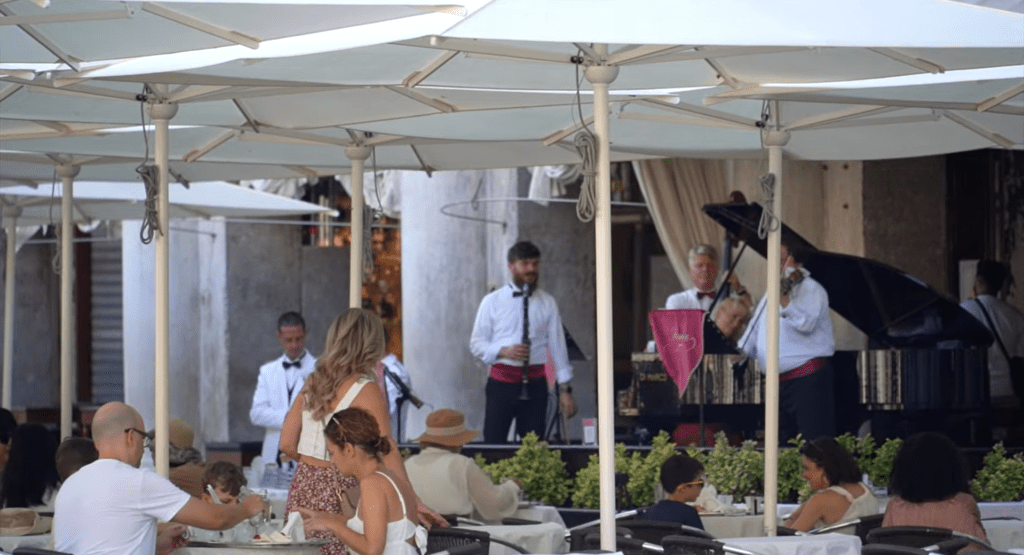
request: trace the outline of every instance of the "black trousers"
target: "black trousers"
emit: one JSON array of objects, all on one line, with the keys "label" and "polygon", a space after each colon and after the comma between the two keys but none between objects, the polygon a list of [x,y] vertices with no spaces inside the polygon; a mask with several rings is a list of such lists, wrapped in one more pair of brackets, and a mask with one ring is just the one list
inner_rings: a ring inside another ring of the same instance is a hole
[{"label": "black trousers", "polygon": [[785,445],[788,440],[800,433],[806,441],[814,440],[825,436],[832,437],[836,436],[836,424],[833,381],[834,373],[831,358],[825,358],[825,365],[811,375],[780,382],[779,399],[779,445]]},{"label": "black trousers", "polygon": [[522,383],[509,384],[489,378],[486,387],[486,405],[484,427],[484,442],[491,444],[501,444],[507,442],[508,433],[512,420],[516,420],[516,434],[521,438],[532,430],[543,440],[548,402],[548,386],[545,378],[531,380],[526,387],[530,398],[527,402],[519,400],[522,390]]}]

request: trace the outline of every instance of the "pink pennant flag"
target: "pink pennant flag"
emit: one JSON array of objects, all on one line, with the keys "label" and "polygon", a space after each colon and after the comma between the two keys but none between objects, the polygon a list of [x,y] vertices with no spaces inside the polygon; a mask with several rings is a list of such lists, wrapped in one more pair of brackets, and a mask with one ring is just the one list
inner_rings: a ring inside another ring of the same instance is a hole
[{"label": "pink pennant flag", "polygon": [[681,309],[677,310],[655,310],[650,313],[650,321],[658,351],[667,373],[676,383],[680,397],[685,390],[691,375],[703,357],[703,326],[704,312],[699,309]]}]

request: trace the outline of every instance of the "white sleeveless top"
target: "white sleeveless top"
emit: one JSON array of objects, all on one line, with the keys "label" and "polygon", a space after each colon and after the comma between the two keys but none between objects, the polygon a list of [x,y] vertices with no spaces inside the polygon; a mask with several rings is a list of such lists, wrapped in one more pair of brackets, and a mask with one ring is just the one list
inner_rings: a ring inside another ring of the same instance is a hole
[{"label": "white sleeveless top", "polygon": [[[377,473],[385,477],[394,488],[402,507],[402,519],[397,521],[387,523],[386,543],[382,555],[418,555],[426,548],[427,540],[427,533],[426,529],[413,523],[407,516],[407,511],[403,496],[395,483],[387,474],[377,471]],[[364,534],[364,524],[359,515],[357,506],[356,515],[347,522],[348,527],[359,534]],[[410,545],[407,540],[413,538],[417,546]]]},{"label": "white sleeveless top", "polygon": [[[849,501],[850,505],[840,519],[835,524],[863,517],[879,514],[878,505],[878,500],[866,485],[861,484],[865,492],[856,498],[851,493],[841,486],[832,486],[826,489],[835,492],[841,495]],[[851,527],[836,531],[839,533],[846,533],[853,534],[855,530]],[[814,529],[826,525],[820,519],[815,524]]]},{"label": "white sleeveless top", "polygon": [[328,462],[330,458],[324,434],[325,427],[334,413],[349,407],[364,386],[372,380],[362,375],[349,389],[332,411],[319,420],[313,418],[312,410],[304,409],[301,416],[302,422],[297,450],[300,454]]}]

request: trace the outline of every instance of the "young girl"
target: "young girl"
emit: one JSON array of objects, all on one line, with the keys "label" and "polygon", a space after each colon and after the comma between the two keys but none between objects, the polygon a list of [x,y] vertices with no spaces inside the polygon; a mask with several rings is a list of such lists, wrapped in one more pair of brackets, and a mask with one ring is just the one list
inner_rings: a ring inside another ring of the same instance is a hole
[{"label": "young girl", "polygon": [[[382,457],[391,452],[391,443],[387,437],[381,435],[376,419],[363,409],[354,407],[340,410],[332,416],[324,431],[331,459],[337,471],[347,476],[353,476],[359,481],[361,492],[356,515],[347,521],[342,515],[299,508],[307,532],[329,532],[339,537],[357,555],[418,555],[426,545],[426,530],[420,526],[415,506],[405,500],[417,499],[407,481],[397,480],[382,463]],[[342,496],[340,489],[336,495]]]}]

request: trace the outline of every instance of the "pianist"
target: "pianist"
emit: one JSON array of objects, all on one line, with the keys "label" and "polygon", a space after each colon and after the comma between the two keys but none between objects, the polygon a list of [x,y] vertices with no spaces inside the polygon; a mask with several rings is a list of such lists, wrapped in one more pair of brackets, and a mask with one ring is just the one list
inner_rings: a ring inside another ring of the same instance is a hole
[{"label": "pianist", "polygon": [[[669,296],[666,301],[665,309],[699,309],[709,312],[717,293],[716,283],[719,275],[719,258],[717,250],[712,245],[698,244],[688,251],[688,270],[694,286],[681,292]],[[732,293],[749,305],[749,294],[739,282],[735,274],[731,274],[729,283],[732,288]]]},{"label": "pianist", "polygon": [[[780,383],[779,396],[779,441],[783,444],[798,433],[809,439],[835,435],[835,417],[832,357],[835,350],[832,324],[829,314],[829,301],[827,292],[802,265],[805,253],[784,244],[781,249],[781,263],[785,280],[789,281],[790,293],[782,295],[779,328],[780,339],[779,362]],[[767,329],[766,294],[757,305],[751,323],[739,343],[739,347],[746,355],[757,358],[763,372],[766,367],[766,333]]]}]

